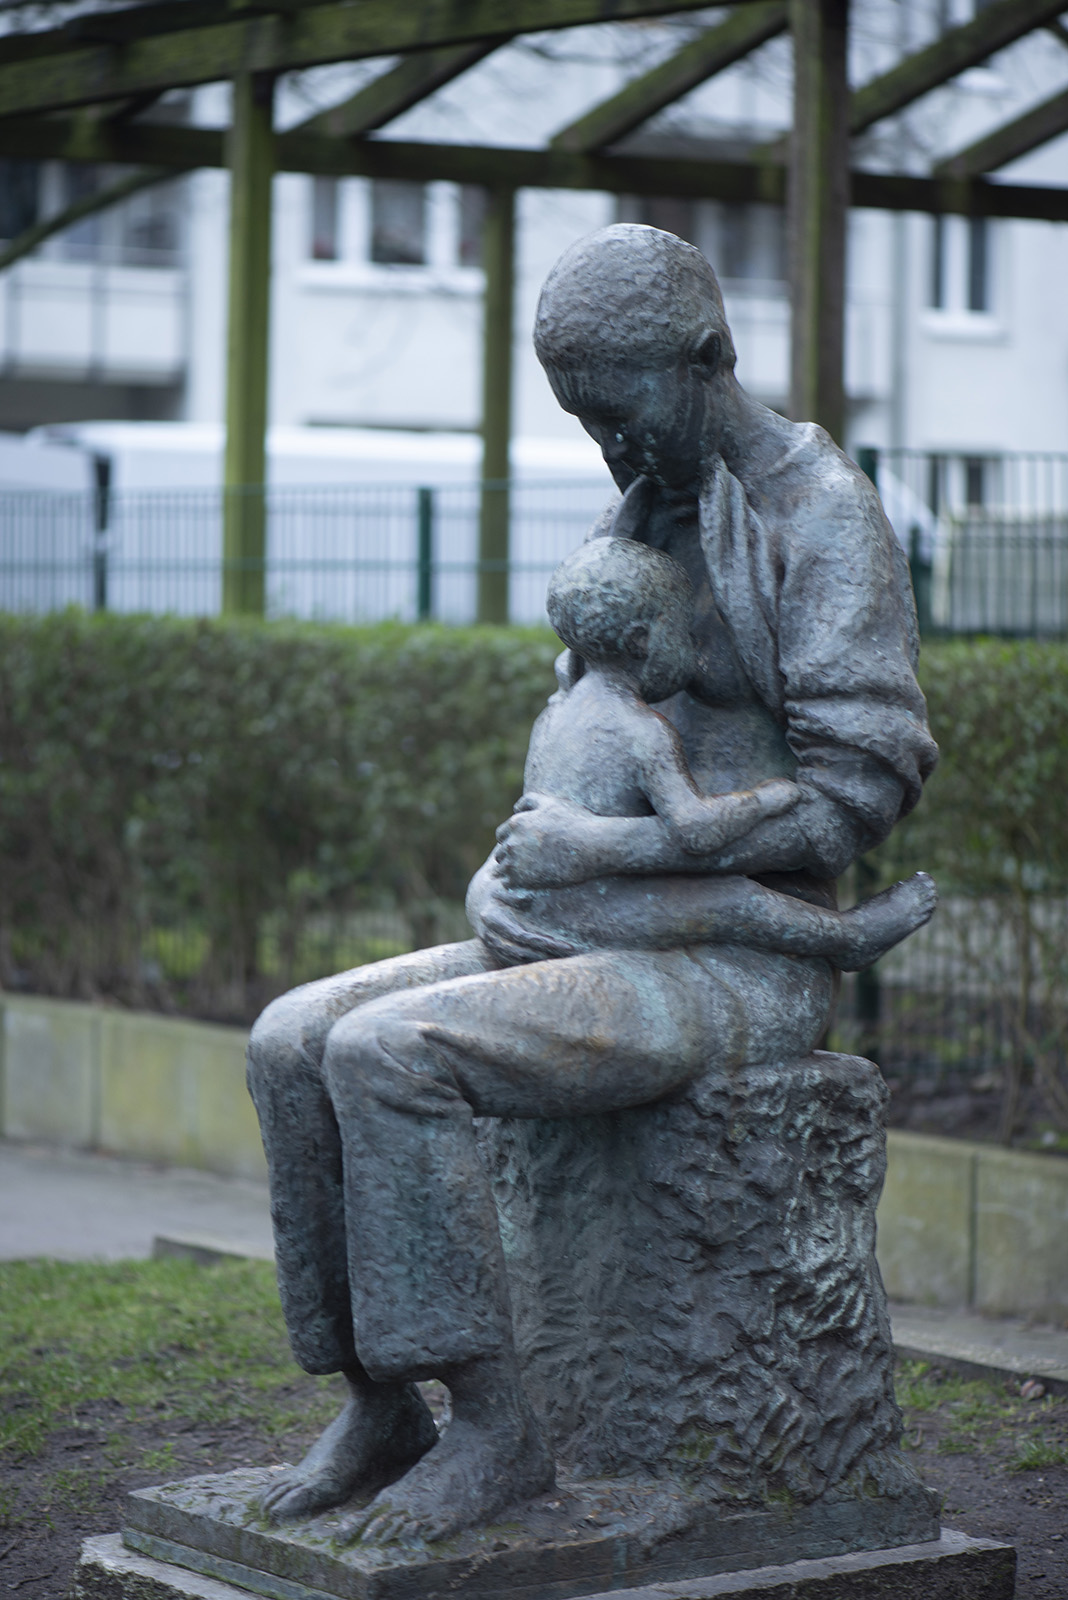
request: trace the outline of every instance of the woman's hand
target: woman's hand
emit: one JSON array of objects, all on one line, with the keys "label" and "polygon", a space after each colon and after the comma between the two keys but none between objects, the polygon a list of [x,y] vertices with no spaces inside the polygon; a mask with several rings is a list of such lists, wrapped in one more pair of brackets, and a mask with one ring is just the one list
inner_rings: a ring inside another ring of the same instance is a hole
[{"label": "woman's hand", "polygon": [[598,875],[599,868],[593,835],[591,813],[576,805],[551,797],[532,793],[519,799],[512,816],[498,828],[495,857],[499,876],[509,889],[559,888],[586,881]]},{"label": "woman's hand", "polygon": [[549,959],[560,959],[577,954],[583,948],[556,934],[535,928],[522,915],[532,907],[535,897],[532,891],[508,888],[500,877],[495,852],[473,878],[468,890],[466,909],[469,922],[477,935],[503,965],[514,965]]}]

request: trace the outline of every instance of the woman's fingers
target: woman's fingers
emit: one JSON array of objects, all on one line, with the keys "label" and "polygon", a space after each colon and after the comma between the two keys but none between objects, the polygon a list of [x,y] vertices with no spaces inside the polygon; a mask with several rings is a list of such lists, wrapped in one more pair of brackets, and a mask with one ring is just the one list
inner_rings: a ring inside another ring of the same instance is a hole
[{"label": "woman's fingers", "polygon": [[551,935],[539,933],[524,927],[511,913],[507,905],[501,905],[504,892],[495,895],[492,902],[484,909],[482,936],[492,949],[510,964],[522,964],[533,960],[566,958],[577,953],[577,948],[569,942]]}]

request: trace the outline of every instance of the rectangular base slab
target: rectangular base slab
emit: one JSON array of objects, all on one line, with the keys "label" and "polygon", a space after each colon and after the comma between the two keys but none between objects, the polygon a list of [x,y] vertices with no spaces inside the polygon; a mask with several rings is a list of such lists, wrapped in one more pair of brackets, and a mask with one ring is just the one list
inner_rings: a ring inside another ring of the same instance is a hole
[{"label": "rectangular base slab", "polygon": [[[936,1541],[888,1550],[861,1552],[691,1579],[682,1584],[666,1583],[630,1590],[630,1600],[773,1600],[933,1600],[1012,1600],[1015,1582],[1015,1552],[1012,1547],[946,1530]],[[126,1549],[118,1534],[86,1540],[70,1592],[70,1600],[248,1600],[248,1569],[232,1573],[241,1586]],[[268,1591],[280,1600],[321,1600],[322,1594],[299,1585],[286,1584]]]},{"label": "rectangular base slab", "polygon": [[674,1484],[649,1480],[595,1480],[563,1482],[547,1494],[505,1513],[497,1523],[468,1530],[448,1540],[376,1546],[338,1544],[337,1534],[346,1508],[276,1528],[259,1514],[259,1499],[279,1468],[260,1468],[190,1479],[134,1492],[127,1498],[126,1546],[232,1581],[239,1566],[239,1583],[275,1600],[288,1600],[288,1584],[343,1600],[514,1600],[556,1600],[784,1562],[937,1540],[939,1533],[937,1496],[919,1485],[896,1499],[858,1496],[832,1503],[735,1511],[708,1503]]}]

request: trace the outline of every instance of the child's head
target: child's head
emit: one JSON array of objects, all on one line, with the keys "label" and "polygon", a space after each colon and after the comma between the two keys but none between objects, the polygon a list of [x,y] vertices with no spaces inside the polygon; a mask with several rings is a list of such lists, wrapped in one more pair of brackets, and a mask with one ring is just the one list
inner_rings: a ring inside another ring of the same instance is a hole
[{"label": "child's head", "polygon": [[591,540],[567,557],[555,570],[548,586],[547,607],[550,622],[562,641],[592,665],[622,665],[634,670],[642,696],[650,702],[663,700],[679,691],[693,674],[694,654],[691,626],[694,598],[692,586],[684,570],[669,556],[636,541],[605,536]]}]

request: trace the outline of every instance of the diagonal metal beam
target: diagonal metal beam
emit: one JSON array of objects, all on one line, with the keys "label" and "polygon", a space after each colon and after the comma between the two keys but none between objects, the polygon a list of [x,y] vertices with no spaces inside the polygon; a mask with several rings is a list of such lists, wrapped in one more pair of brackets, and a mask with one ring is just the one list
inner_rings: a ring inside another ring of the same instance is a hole
[{"label": "diagonal metal beam", "polygon": [[997,128],[987,135],[939,162],[933,170],[936,175],[963,178],[974,177],[997,169],[1068,131],[1068,90],[1064,90],[1010,122]]},{"label": "diagonal metal beam", "polygon": [[851,97],[850,130],[855,135],[883,118],[894,113],[1032,31],[1049,24],[1065,9],[1065,0],[996,0],[982,9],[971,22],[949,30],[928,47],[904,59],[886,73],[857,89]]},{"label": "diagonal metal beam", "polygon": [[25,230],[0,250],[0,272],[32,252],[42,243],[88,217],[106,210],[137,193],[178,176],[181,169],[169,168],[141,168],[134,171],[110,185],[72,204],[63,210]]},{"label": "diagonal metal beam", "polygon": [[708,0],[359,0],[358,4],[336,2],[301,6],[284,16],[258,16],[131,41],[120,46],[96,44],[39,57],[32,72],[0,53],[0,116],[46,112],[133,96],[148,91],[231,79],[246,71],[275,74],[341,61],[379,57],[482,41],[502,42],[517,33],[673,14],[701,9]]},{"label": "diagonal metal beam", "polygon": [[628,82],[620,91],[559,131],[550,142],[552,147],[575,152],[588,152],[612,145],[657,112],[744,57],[766,41],[784,32],[789,24],[786,0],[762,0],[733,12],[723,23],[707,30],[655,68]]},{"label": "diagonal metal beam", "polygon": [[340,138],[354,138],[381,127],[465,72],[499,47],[502,41],[491,40],[427,51],[405,57],[394,67],[375,79],[344,102],[308,118],[292,130]]}]

